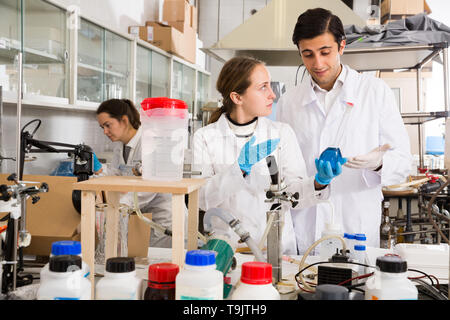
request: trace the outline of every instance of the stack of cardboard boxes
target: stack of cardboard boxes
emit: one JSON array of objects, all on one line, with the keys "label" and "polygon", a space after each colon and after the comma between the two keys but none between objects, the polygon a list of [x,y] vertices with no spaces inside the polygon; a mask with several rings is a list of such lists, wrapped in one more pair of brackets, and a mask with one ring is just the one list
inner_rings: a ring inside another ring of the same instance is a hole
[{"label": "stack of cardboard boxes", "polygon": [[431,11],[427,4],[425,0],[381,0],[380,7],[380,23],[385,24],[391,21],[397,20],[404,19],[409,16],[415,15],[421,13],[425,13],[429,14]]},{"label": "stack of cardboard boxes", "polygon": [[189,4],[188,0],[164,0],[162,21],[147,21],[145,26],[129,26],[129,33],[139,35],[139,38],[152,44],[170,53],[178,56],[194,64],[196,63],[196,45],[197,23],[197,8]]}]

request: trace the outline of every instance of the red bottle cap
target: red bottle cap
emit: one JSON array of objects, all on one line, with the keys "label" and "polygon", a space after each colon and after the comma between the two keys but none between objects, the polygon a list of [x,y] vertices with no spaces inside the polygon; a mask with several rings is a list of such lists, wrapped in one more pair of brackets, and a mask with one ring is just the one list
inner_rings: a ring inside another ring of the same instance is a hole
[{"label": "red bottle cap", "polygon": [[164,97],[157,97],[153,98],[148,98],[144,99],[141,103],[141,106],[144,111],[157,108],[174,109],[188,109],[188,105],[184,101],[176,99],[172,99]]},{"label": "red bottle cap", "polygon": [[268,263],[262,262],[246,262],[242,264],[241,282],[248,284],[255,284],[259,285],[266,284],[272,284],[272,265]]},{"label": "red bottle cap", "polygon": [[156,264],[153,264],[149,266],[149,272],[148,274],[149,278],[148,280],[152,282],[165,283],[175,282],[176,275],[178,274],[179,270],[179,266],[175,264],[169,263],[160,263]]}]

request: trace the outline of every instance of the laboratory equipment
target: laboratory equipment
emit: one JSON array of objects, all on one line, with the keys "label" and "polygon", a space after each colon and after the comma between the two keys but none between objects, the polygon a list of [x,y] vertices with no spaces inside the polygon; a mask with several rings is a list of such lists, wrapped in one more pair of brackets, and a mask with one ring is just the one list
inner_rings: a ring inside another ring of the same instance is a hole
[{"label": "laboratory equipment", "polygon": [[335,237],[330,237],[321,242],[319,246],[319,252],[321,261],[329,261],[334,254],[342,247],[341,243],[338,237],[342,237],[344,236],[342,231],[340,225],[331,223],[325,223],[325,228],[322,232],[321,237],[322,238],[330,236],[334,236]]},{"label": "laboratory equipment", "polygon": [[242,264],[240,281],[232,295],[232,300],[280,300],[280,295],[279,293],[272,284],[272,265],[264,262],[246,262]]},{"label": "laboratory equipment", "polygon": [[380,227],[380,248],[391,249],[393,248],[396,243],[396,234],[395,229],[393,225],[390,220],[389,213],[389,208],[390,204],[389,201],[384,201],[383,208],[383,221]]},{"label": "laboratory equipment", "polygon": [[41,282],[37,294],[37,300],[91,300],[91,284],[89,280],[83,276],[81,268],[82,264],[81,257],[74,255],[61,255],[57,256],[51,257],[49,261],[49,271],[47,276]]},{"label": "laboratory equipment", "polygon": [[188,105],[182,100],[159,97],[144,99],[141,103],[142,141],[142,179],[149,180],[177,181],[182,179],[183,174],[184,151],[187,147],[188,135]]},{"label": "laboratory equipment", "polygon": [[334,172],[335,171],[336,171],[338,162],[341,164],[345,163],[345,158],[343,158],[339,147],[328,147],[328,148],[324,150],[321,154],[319,158],[319,162],[321,160],[325,161],[329,161]]},{"label": "laboratory equipment", "polygon": [[[69,241],[63,240],[65,241],[57,241],[52,243],[50,257],[64,255],[76,255],[82,258],[81,243],[78,241]],[[48,274],[49,270],[49,262],[41,269],[40,276],[40,281],[42,282]],[[88,265],[82,260],[82,273],[84,277],[88,277],[90,273],[90,269]]]},{"label": "laboratory equipment", "polygon": [[293,193],[288,191],[283,179],[281,177],[281,173],[279,169],[274,156],[271,155],[266,158],[266,162],[268,167],[271,179],[271,184],[269,190],[266,190],[266,198],[265,202],[269,203],[273,203],[269,211],[266,212],[267,218],[267,262],[272,265],[273,280],[275,284],[281,281],[282,273],[282,254],[283,250],[282,245],[282,233],[284,222],[284,214],[288,208],[282,205],[282,202],[288,202],[293,209],[298,204],[299,194],[298,192]]},{"label": "laboratory equipment", "polygon": [[135,267],[135,262],[133,258],[129,257],[116,257],[107,259],[104,277],[98,280],[96,287],[95,300],[140,300],[140,290],[141,280],[137,277]]},{"label": "laboratory equipment", "polygon": [[407,276],[407,262],[398,256],[392,255],[385,256],[377,257],[376,264],[379,269],[376,269],[373,276],[368,279],[365,284],[365,300],[418,300],[418,291],[416,287]]},{"label": "laboratory equipment", "polygon": [[186,258],[184,268],[180,271],[176,277],[176,300],[223,300],[223,273],[217,270],[216,271],[215,255],[215,251],[205,250],[191,250],[186,253]]},{"label": "laboratory equipment", "polygon": [[175,300],[175,284],[176,276],[179,271],[179,266],[175,264],[171,263],[157,263],[149,266],[148,273],[148,286],[145,292],[143,300]]}]

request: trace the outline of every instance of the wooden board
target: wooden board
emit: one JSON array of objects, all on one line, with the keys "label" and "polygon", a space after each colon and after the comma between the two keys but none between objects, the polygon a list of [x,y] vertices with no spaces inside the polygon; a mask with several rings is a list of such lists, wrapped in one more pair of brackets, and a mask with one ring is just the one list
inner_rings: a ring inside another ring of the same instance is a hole
[{"label": "wooden board", "polygon": [[103,176],[105,177],[100,177],[73,184],[73,188],[76,190],[103,191],[135,192],[153,192],[179,194],[187,194],[198,189],[206,183],[205,179],[183,179],[179,181],[172,182],[164,181],[155,181],[143,180],[142,177],[122,176]]}]

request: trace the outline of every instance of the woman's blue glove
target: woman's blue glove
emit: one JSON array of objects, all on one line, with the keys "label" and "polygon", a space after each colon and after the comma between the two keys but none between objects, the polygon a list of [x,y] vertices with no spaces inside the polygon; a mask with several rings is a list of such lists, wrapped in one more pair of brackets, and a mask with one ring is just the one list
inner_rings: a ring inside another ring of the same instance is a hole
[{"label": "woman's blue glove", "polygon": [[315,159],[315,164],[317,171],[317,175],[316,173],[315,179],[319,184],[324,185],[328,185],[331,181],[334,178],[340,174],[341,174],[342,170],[342,166],[347,160],[346,158],[342,158],[342,160],[336,162],[336,168],[334,171],[332,168],[330,161],[326,161],[317,159]]},{"label": "woman's blue glove", "polygon": [[95,173],[99,171],[102,167],[102,166],[97,157],[95,153],[93,153],[93,160],[94,166],[93,170]]},{"label": "woman's blue glove", "polygon": [[280,140],[281,139],[270,139],[256,145],[253,145],[257,137],[253,136],[243,147],[240,152],[238,160],[239,165],[241,170],[245,172],[247,175],[250,174],[252,166],[272,153],[276,148]]}]

